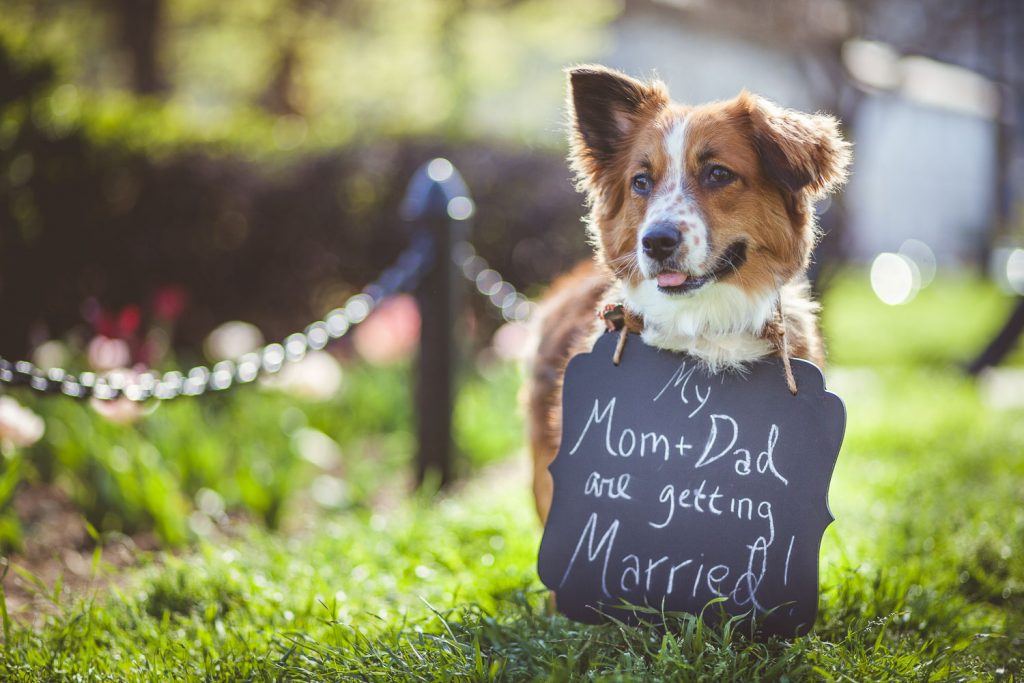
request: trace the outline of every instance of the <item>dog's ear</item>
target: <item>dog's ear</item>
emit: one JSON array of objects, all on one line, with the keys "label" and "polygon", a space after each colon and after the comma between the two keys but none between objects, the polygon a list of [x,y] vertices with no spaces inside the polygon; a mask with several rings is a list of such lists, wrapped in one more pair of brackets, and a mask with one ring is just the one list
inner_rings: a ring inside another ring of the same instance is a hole
[{"label": "dog's ear", "polygon": [[851,145],[842,138],[836,119],[828,115],[818,114],[812,115],[782,108],[767,100],[744,92],[739,97],[738,104],[749,117],[755,147],[760,157],[765,173],[779,186],[795,195],[804,189],[813,200],[831,193],[845,182],[851,157]]},{"label": "dog's ear", "polygon": [[608,169],[618,155],[627,145],[631,135],[642,121],[652,116],[668,102],[667,92],[660,82],[644,83],[619,72],[602,66],[587,65],[568,69],[569,87],[568,107],[571,119],[570,145],[572,157],[578,171],[592,180],[599,173]]}]

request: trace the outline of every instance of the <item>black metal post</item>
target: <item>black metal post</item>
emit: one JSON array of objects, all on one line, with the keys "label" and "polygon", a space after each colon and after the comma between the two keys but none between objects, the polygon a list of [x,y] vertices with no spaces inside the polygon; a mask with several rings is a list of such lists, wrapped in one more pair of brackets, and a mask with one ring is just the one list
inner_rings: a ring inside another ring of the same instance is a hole
[{"label": "black metal post", "polygon": [[1015,306],[1005,324],[985,348],[967,367],[967,372],[971,375],[978,375],[987,367],[996,366],[1012,352],[1024,333],[1024,296],[1018,296]]},{"label": "black metal post", "polygon": [[453,470],[452,416],[455,394],[455,374],[458,343],[455,334],[459,309],[460,275],[452,256],[453,246],[467,237],[473,205],[461,176],[448,160],[437,158],[422,166],[411,179],[402,207],[403,218],[413,225],[414,230],[428,235],[432,243],[432,264],[416,293],[422,321],[415,397],[418,443],[416,471],[417,485],[434,476],[441,487],[451,481]]}]

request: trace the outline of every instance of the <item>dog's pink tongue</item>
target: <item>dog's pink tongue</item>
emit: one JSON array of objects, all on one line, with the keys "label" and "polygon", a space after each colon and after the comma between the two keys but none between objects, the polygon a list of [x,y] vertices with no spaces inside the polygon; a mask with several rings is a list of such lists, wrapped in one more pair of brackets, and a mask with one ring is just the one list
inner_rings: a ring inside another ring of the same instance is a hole
[{"label": "dog's pink tongue", "polygon": [[675,287],[684,284],[687,279],[687,275],[679,272],[666,272],[658,275],[657,278],[657,284],[661,287]]}]

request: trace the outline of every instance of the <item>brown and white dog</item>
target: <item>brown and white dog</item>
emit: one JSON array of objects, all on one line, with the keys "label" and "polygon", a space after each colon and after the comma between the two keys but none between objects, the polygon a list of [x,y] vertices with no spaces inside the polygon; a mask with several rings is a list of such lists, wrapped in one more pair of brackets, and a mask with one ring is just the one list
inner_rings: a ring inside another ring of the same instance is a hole
[{"label": "brown and white dog", "polygon": [[788,348],[788,354],[822,365],[824,352],[805,273],[817,237],[813,203],[843,183],[851,154],[832,117],[793,112],[746,92],[731,100],[693,106],[673,103],[661,82],[642,82],[601,66],[583,66],[569,70],[570,161],[590,205],[588,232],[596,251],[594,262],[582,264],[556,281],[540,307],[536,323],[537,349],[529,363],[526,391],[529,433],[534,462],[534,493],[541,520],[546,522],[553,486],[548,469],[560,441],[561,382],[569,357],[589,349],[605,326],[595,314],[611,304],[622,304],[628,330],[639,332],[648,345],[689,353],[714,370],[733,369]]}]

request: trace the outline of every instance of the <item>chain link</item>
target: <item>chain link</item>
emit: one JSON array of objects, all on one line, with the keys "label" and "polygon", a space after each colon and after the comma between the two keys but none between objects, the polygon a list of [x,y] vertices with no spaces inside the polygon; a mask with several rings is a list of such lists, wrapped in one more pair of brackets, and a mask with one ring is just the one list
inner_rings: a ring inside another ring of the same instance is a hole
[{"label": "chain link", "polygon": [[303,331],[292,334],[279,343],[272,343],[237,359],[220,361],[211,367],[196,366],[186,372],[172,371],[161,374],[150,372],[138,374],[126,371],[116,371],[106,375],[84,372],[76,376],[58,368],[44,371],[27,361],[12,362],[0,357],[0,384],[23,386],[42,393],[61,394],[78,399],[92,398],[107,401],[124,398],[137,403],[151,399],[167,400],[183,396],[197,396],[210,391],[223,391],[237,384],[251,383],[261,376],[278,373],[285,365],[302,360],[308,352],[323,349],[330,341],[340,338],[369,316],[383,299],[393,294],[414,288],[433,260],[433,242],[427,235],[418,235],[412,243],[378,279],[347,300],[344,305],[331,311],[322,319],[309,324]]},{"label": "chain link", "polygon": [[527,320],[534,312],[537,305],[518,291],[515,286],[503,279],[500,273],[490,267],[487,261],[477,254],[472,244],[467,241],[462,241],[454,245],[451,257],[466,279],[474,284],[477,291],[489,300],[494,307],[499,310],[503,319],[507,322],[518,322]]}]

